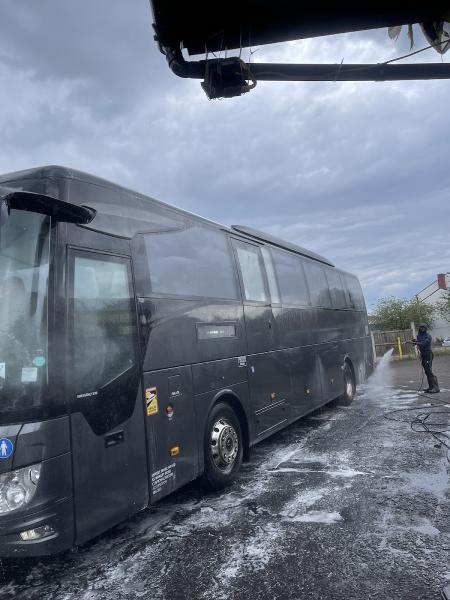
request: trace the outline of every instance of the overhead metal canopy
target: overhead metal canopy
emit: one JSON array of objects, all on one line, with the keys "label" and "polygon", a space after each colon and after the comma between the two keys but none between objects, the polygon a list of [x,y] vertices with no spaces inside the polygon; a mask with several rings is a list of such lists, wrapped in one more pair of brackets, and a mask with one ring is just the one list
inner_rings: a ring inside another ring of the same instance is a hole
[{"label": "overhead metal canopy", "polygon": [[230,0],[219,2],[211,0],[151,0],[158,39],[163,46],[182,46],[187,49],[190,55],[266,44],[354,31],[439,20],[450,7],[450,2],[422,2],[421,6],[410,3],[341,3],[326,4],[291,0]]},{"label": "overhead metal canopy", "polygon": [[[419,5],[408,3],[336,3],[330,4],[306,3],[295,0],[228,0],[224,3],[210,0],[150,0],[154,17],[155,38],[175,74],[182,77],[204,79],[202,85],[209,98],[237,96],[252,89],[259,80],[284,81],[332,80],[386,80],[450,78],[450,65],[446,63],[425,63],[402,65],[383,63],[368,65],[298,65],[246,64],[240,57],[222,58],[211,58],[210,53],[229,51],[271,43],[386,27],[421,23],[432,46],[434,32],[438,32],[441,23],[450,20],[450,2],[430,2]],[[190,55],[209,54],[205,60],[185,61],[182,52],[184,48]]]}]

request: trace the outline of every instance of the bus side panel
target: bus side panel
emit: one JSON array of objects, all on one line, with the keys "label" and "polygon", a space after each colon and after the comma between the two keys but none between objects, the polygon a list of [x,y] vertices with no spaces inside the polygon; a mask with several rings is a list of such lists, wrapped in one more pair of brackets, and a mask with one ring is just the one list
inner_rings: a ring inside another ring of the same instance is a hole
[{"label": "bus side panel", "polygon": [[226,388],[230,388],[235,384],[247,382],[247,361],[245,357],[233,357],[233,358],[201,363],[192,365],[194,392],[195,396],[210,392],[215,392]]},{"label": "bus side panel", "polygon": [[311,346],[307,347],[293,348],[286,351],[289,357],[293,379],[293,385],[294,393],[292,403],[292,410],[295,419],[306,414],[322,403],[323,394],[322,389],[321,374],[315,348]]},{"label": "bus side panel", "polygon": [[342,351],[351,361],[353,366],[356,382],[357,385],[361,384],[369,377],[373,370],[373,363],[371,342],[370,337],[365,336],[360,338],[347,340],[342,343]]},{"label": "bus side panel", "polygon": [[290,403],[292,408],[292,418],[295,419],[313,410],[323,402],[322,375],[319,362],[317,344],[323,334],[320,330],[320,324],[318,320],[318,310],[313,308],[289,307],[283,307],[274,311],[277,335],[277,345],[286,357],[286,361],[289,362],[291,375],[292,394]]},{"label": "bus side panel", "polygon": [[264,306],[244,305],[248,350],[248,376],[251,402],[255,423],[255,431],[257,436],[268,435],[287,423],[290,417],[289,403],[292,392],[290,367],[283,352],[277,351],[277,340],[278,334],[274,315],[271,306]]},{"label": "bus side panel", "polygon": [[143,428],[143,412],[142,391],[139,387],[139,393],[132,416],[108,433],[97,435],[92,429],[82,412],[74,412],[71,416],[72,446],[76,525],[76,544],[83,543],[144,508],[148,503],[148,482],[145,443]]},{"label": "bus side panel", "polygon": [[277,309],[274,313],[276,324],[276,328],[278,336],[277,343],[279,349],[296,348],[313,343],[310,333],[311,327],[311,310],[302,308],[284,307]]},{"label": "bus side panel", "polygon": [[144,380],[146,411],[145,421],[148,446],[150,471],[150,486],[151,502],[158,500],[196,477],[199,472],[196,423],[193,395],[191,367],[185,366],[144,373]]},{"label": "bus side panel", "polygon": [[369,377],[373,370],[374,364],[372,352],[371,339],[369,333],[367,314],[363,311],[344,310],[337,311],[341,326],[341,340],[339,344],[339,358],[342,364],[347,356],[351,361],[355,372],[356,384],[361,384]]},{"label": "bus side panel", "polygon": [[[217,390],[232,386],[241,381],[247,389],[246,356],[246,344],[242,305],[237,301],[225,301],[206,299],[161,298],[139,298],[142,344],[145,349],[144,366],[144,377],[145,393],[153,394],[157,387],[158,405],[158,414],[146,416],[147,437],[149,449],[151,500],[155,501],[196,477],[202,471],[203,449],[203,427],[208,413],[200,413],[206,408],[194,405],[194,394],[204,394],[208,389],[212,399]],[[170,397],[169,378],[181,375],[184,388],[180,397]],[[171,456],[170,449],[178,446],[180,451],[177,456]],[[172,418],[168,416],[166,410],[169,403],[173,406]]]},{"label": "bus side panel", "polygon": [[[219,300],[170,298],[139,298],[143,338],[143,345],[146,349],[144,361],[144,371],[153,371],[185,364],[192,364],[226,358],[241,356],[246,354],[245,334],[242,305],[236,301],[223,302]],[[227,324],[232,330],[230,337],[220,337],[216,339],[204,339],[221,324]]]},{"label": "bus side panel", "polygon": [[332,309],[316,309],[315,313],[316,321],[317,343],[317,352],[322,383],[322,402],[326,402],[339,396],[343,391],[344,382],[342,373],[343,357],[341,357],[340,341],[344,336],[344,322],[341,317],[343,312]]},{"label": "bus side panel", "polygon": [[322,387],[322,392],[323,402],[337,398],[343,391],[344,385],[343,372],[342,370],[343,360],[341,359],[340,346],[338,342],[330,342],[319,345],[318,353],[319,367],[321,371]]},{"label": "bus side panel", "polygon": [[365,367],[365,371],[364,375],[366,380],[372,373],[375,367],[374,360],[372,341],[370,336],[366,336],[364,339],[364,345]]},{"label": "bus side panel", "polygon": [[285,351],[273,351],[253,355],[248,357],[249,380],[252,407],[254,414],[256,435],[261,436],[286,424],[290,417],[290,400],[292,395],[290,366]]}]

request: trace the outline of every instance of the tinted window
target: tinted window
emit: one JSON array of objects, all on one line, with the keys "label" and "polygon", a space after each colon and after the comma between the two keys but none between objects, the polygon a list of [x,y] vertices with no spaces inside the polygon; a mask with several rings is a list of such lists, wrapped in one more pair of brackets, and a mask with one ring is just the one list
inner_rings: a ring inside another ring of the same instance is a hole
[{"label": "tinted window", "polygon": [[273,251],[273,255],[275,267],[280,288],[281,297],[284,304],[305,305],[309,305],[309,296],[301,260],[294,255],[278,251]]},{"label": "tinted window", "polygon": [[332,303],[333,308],[347,308],[346,295],[344,287],[342,282],[341,277],[338,271],[327,269],[326,272]]},{"label": "tinted window", "polygon": [[327,307],[331,307],[331,300],[324,268],[312,262],[305,262],[304,266],[311,299],[311,303],[315,306]]},{"label": "tinted window", "polygon": [[276,276],[271,255],[270,250],[264,246],[261,250],[263,257],[266,270],[271,298],[272,303],[280,304],[281,303]]},{"label": "tinted window", "polygon": [[244,288],[245,299],[251,301],[267,302],[267,297],[264,282],[261,258],[259,248],[251,245],[240,243],[236,243],[236,248],[240,266]]},{"label": "tinted window", "polygon": [[152,232],[165,231],[181,228],[183,224],[181,215],[168,207],[162,206],[157,202],[133,192],[118,189],[114,187],[98,185],[87,185],[84,181],[70,180],[70,196],[76,203],[78,199],[98,212],[91,223],[84,225],[88,228],[115,235],[126,236],[131,238],[139,232]]},{"label": "tinted window", "polygon": [[43,215],[25,211],[11,210],[9,219],[2,223],[0,234],[0,424],[33,418],[41,411],[37,408],[48,403],[47,378],[47,311],[50,235],[50,219]]},{"label": "tinted window", "polygon": [[136,324],[130,288],[128,262],[98,259],[76,256],[74,272],[73,313],[74,372],[77,383],[77,393],[97,390],[113,380],[135,364],[135,346]]},{"label": "tinted window", "polygon": [[347,288],[350,307],[356,310],[365,310],[365,304],[363,294],[358,280],[356,277],[349,275],[344,275],[344,277]]},{"label": "tinted window", "polygon": [[160,233],[149,234],[144,237],[150,272],[151,291],[155,293],[183,296],[191,296],[233,299],[237,298],[237,292],[232,261],[226,237],[222,232],[197,225],[193,225],[182,230]]}]

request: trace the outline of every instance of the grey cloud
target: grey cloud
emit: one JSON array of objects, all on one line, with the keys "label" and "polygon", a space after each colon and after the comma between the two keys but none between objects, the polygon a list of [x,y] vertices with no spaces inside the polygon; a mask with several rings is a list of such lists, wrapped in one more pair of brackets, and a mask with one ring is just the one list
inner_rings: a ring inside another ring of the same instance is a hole
[{"label": "grey cloud", "polygon": [[[448,243],[450,174],[447,163],[450,149],[446,82],[382,83],[375,84],[307,83],[260,84],[251,94],[233,100],[208,102],[196,81],[185,81],[172,76],[153,41],[148,0],[129,2],[101,0],[94,2],[5,0],[0,25],[0,83],[2,91],[0,170],[4,172],[40,164],[59,163],[89,171],[224,223],[240,222],[255,225],[329,256],[339,265],[358,273],[370,303],[386,293],[412,294],[430,281],[439,270],[449,270],[450,254]],[[383,31],[263,48],[251,60],[314,60],[348,61],[387,59],[406,50],[406,37],[396,46]]]},{"label": "grey cloud", "polygon": [[[91,110],[102,117],[113,114],[119,114],[150,92],[163,91],[175,83],[154,44],[149,4],[148,0],[140,0],[127,3],[120,0],[96,0],[92,2],[41,0],[34,2],[27,0],[5,0],[2,4],[2,18],[0,22],[1,54],[3,62],[16,69],[29,70],[38,82],[75,81],[84,82],[74,90],[73,102],[90,103]],[[158,75],[151,79],[151,73]]]}]

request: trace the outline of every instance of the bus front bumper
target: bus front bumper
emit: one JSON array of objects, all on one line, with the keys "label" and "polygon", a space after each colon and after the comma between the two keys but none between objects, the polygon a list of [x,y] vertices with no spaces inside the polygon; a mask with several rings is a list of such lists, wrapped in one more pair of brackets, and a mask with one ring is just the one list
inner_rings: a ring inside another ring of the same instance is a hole
[{"label": "bus front bumper", "polygon": [[5,513],[0,515],[0,558],[28,557],[51,555],[70,548],[74,541],[73,510],[70,455],[67,453],[42,462],[41,476],[36,493],[31,502],[22,508]]},{"label": "bus front bumper", "polygon": [[73,532],[67,528],[67,523],[72,523],[73,515],[72,503],[67,499],[57,502],[54,506],[48,507],[35,513],[27,512],[26,514],[15,517],[11,516],[6,520],[2,518],[0,524],[0,558],[5,558],[41,556],[56,554],[71,547],[73,543]]}]

